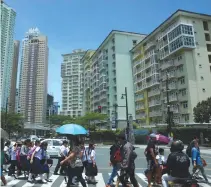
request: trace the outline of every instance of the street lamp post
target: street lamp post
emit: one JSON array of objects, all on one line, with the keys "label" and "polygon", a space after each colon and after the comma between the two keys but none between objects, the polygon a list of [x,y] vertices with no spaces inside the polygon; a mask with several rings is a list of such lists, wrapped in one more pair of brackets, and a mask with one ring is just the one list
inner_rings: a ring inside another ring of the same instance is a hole
[{"label": "street lamp post", "polygon": [[166,74],[166,87],[167,101],[167,120],[168,130],[169,132],[167,133],[171,134],[171,114],[170,110],[169,95],[169,90],[170,92],[169,88],[169,84],[168,86],[169,80],[169,75],[167,71]]},{"label": "street lamp post", "polygon": [[123,100],[125,95],[126,109],[126,115],[127,129],[126,131],[127,135],[127,141],[129,137],[129,123],[128,114],[129,116],[128,111],[128,104],[127,91],[127,87],[125,87],[125,94],[122,94],[122,97],[121,97]]}]

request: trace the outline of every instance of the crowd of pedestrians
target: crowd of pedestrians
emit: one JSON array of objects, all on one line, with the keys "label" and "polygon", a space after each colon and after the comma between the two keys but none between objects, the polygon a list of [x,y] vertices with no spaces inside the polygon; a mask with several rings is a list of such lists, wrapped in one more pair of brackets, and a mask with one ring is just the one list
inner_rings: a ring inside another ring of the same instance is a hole
[{"label": "crowd of pedestrians", "polygon": [[[198,178],[198,173],[200,170],[207,184],[208,182],[204,169],[206,165],[206,161],[201,157],[199,148],[198,139],[195,137],[188,147],[185,154],[184,149],[184,143],[180,140],[173,140],[171,144],[170,153],[167,159],[164,155],[164,149],[158,147],[156,138],[151,137],[144,152],[147,163],[145,174],[148,180],[148,187],[151,187],[152,183],[157,184],[162,184],[163,187],[167,187],[171,181],[190,177],[189,169],[190,165],[190,157],[192,162],[193,168],[192,177]],[[1,143],[1,179],[5,186],[6,185],[6,181],[2,171],[8,172],[8,175],[13,175],[16,179],[23,173],[27,176],[28,182],[33,183],[38,176],[40,183],[47,183],[52,181],[49,178],[49,168],[53,163],[47,152],[48,145],[45,141],[42,143],[38,140],[32,142],[28,139],[23,142],[17,142],[12,145],[10,141],[5,142],[2,138]],[[64,175],[68,187],[80,183],[84,187],[88,184],[97,184],[96,178],[98,171],[96,160],[95,144],[91,141],[86,147],[82,138],[75,136],[70,147],[68,141],[64,140],[57,155],[59,156],[58,162],[54,171],[54,175]],[[110,148],[110,166],[112,166],[112,172],[107,182],[106,187],[111,187],[114,181],[114,179],[117,175],[117,185],[121,183],[122,187],[126,187],[130,186],[129,182],[135,187],[139,186],[135,176],[135,160],[137,157],[134,146],[125,139],[125,134],[121,134],[116,137],[115,143]],[[82,172],[85,172],[85,178],[83,178]]]}]

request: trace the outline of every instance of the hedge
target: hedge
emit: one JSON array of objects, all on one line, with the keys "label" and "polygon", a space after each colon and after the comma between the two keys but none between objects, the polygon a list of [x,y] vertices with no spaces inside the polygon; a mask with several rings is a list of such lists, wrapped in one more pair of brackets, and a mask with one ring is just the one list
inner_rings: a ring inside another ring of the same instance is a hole
[{"label": "hedge", "polygon": [[[192,139],[195,136],[199,137],[200,140],[200,132],[203,132],[204,136],[204,138],[208,137],[211,138],[211,129],[199,129],[191,127],[183,127],[181,128],[172,128],[172,131],[176,139],[180,139],[181,140],[186,144],[188,144]],[[122,131],[119,130],[115,131],[109,130],[100,130],[102,131],[98,131],[90,132],[90,139],[96,142],[97,143],[101,143],[105,142],[105,144],[112,144],[115,140],[116,136]],[[135,139],[136,144],[146,144],[147,140],[146,139],[146,135],[137,135],[136,134]],[[158,128],[160,129],[156,129],[156,131],[162,134],[167,135],[166,133],[166,129],[164,128]],[[149,128],[149,133],[152,132]]]}]

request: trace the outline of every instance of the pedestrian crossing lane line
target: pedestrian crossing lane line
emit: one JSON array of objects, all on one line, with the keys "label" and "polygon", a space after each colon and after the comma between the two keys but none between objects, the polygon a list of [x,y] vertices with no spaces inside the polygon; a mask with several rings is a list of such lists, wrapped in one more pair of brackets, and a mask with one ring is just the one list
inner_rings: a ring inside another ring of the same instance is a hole
[{"label": "pedestrian crossing lane line", "polygon": [[143,173],[136,173],[136,174],[144,183],[148,184],[148,181],[146,177]]},{"label": "pedestrian crossing lane line", "polygon": [[59,187],[66,187],[67,185],[66,181],[64,180],[63,180]]},{"label": "pedestrian crossing lane line", "polygon": [[[26,183],[21,187],[33,187],[35,185],[36,187],[36,184],[35,183],[31,183],[26,181]],[[48,187],[49,187],[49,186],[48,185]]]},{"label": "pedestrian crossing lane line", "polygon": [[6,186],[9,187],[10,187],[14,186],[20,182],[21,182],[21,180],[15,179],[13,180],[9,182],[8,182]]},{"label": "pedestrian crossing lane line", "polygon": [[[114,180],[113,184],[116,185],[117,180],[117,176],[115,176],[113,180]],[[137,184],[141,187],[143,186],[139,183]],[[111,173],[108,173],[109,177],[111,176]]]},{"label": "pedestrian crossing lane line", "polygon": [[53,181],[51,182],[49,182],[46,184],[41,185],[41,187],[49,187],[49,183],[51,186],[59,177],[59,175],[51,175],[49,179]]}]

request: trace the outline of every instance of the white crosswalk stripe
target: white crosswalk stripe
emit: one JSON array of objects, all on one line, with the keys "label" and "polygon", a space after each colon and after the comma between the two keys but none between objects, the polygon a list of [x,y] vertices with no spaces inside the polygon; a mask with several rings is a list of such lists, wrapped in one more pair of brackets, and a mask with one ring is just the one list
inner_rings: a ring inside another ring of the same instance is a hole
[{"label": "white crosswalk stripe", "polygon": [[[66,187],[67,184],[66,183],[63,176],[55,175],[51,175],[50,179],[53,181],[46,184],[40,184],[28,183],[26,177],[25,180],[23,175],[18,179],[16,179],[12,176],[5,176],[5,177],[7,181],[8,182],[7,187]],[[94,185],[96,187],[105,187],[111,173],[98,173],[98,174],[95,178],[98,184]],[[147,180],[146,176],[142,173],[136,173],[136,177],[139,183],[139,187],[143,187],[147,185]],[[199,183],[200,187],[210,187],[211,185],[209,185],[201,182]],[[209,182],[211,182],[211,175],[207,175]],[[117,177],[115,177],[114,180],[114,185],[116,185]],[[82,187],[82,185],[80,183],[76,186],[78,187]],[[88,187],[92,187],[94,186],[92,185],[87,185]],[[83,176],[85,179],[85,175],[83,172]],[[120,187],[122,186],[120,185],[119,185]]]}]

